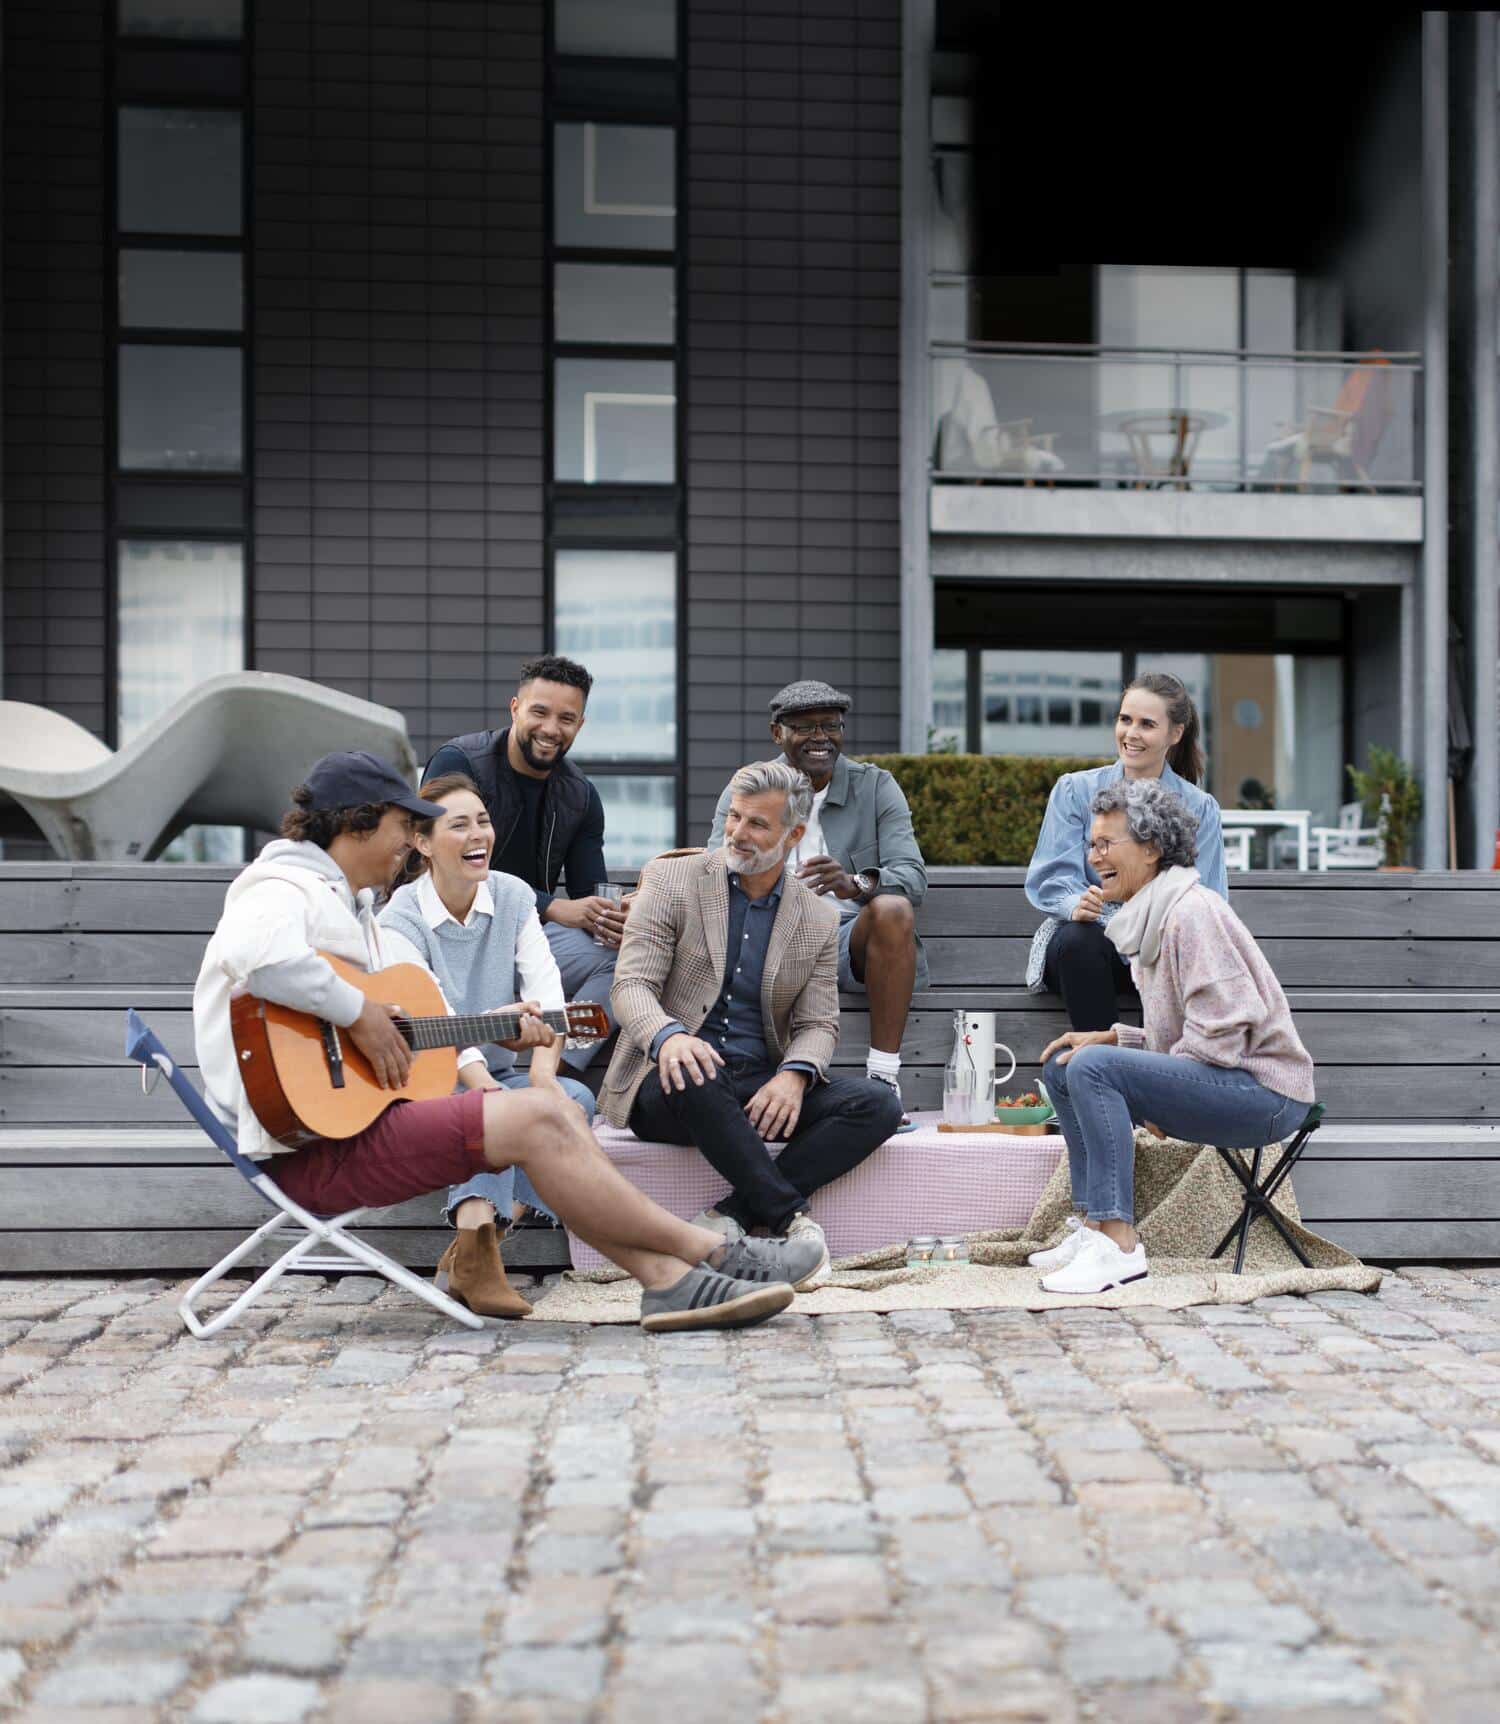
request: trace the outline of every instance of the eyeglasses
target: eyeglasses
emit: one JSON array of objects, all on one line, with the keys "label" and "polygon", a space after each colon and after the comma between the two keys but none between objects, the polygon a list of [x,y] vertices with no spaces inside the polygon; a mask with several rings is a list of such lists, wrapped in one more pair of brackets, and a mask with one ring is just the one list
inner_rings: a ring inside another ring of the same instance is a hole
[{"label": "eyeglasses", "polygon": [[833,740],[842,736],[845,729],[845,722],[841,719],[815,721],[810,723],[800,723],[789,720],[782,720],[782,727],[792,736],[800,740],[820,733]]},{"label": "eyeglasses", "polygon": [[1135,841],[1128,837],[1113,839],[1091,839],[1089,847],[1089,854],[1107,858],[1112,848],[1125,844]]}]

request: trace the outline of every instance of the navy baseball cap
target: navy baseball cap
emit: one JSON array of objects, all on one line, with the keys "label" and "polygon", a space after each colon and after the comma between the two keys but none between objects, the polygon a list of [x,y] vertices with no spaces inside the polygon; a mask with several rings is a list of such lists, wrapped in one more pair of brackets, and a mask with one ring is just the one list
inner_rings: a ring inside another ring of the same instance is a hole
[{"label": "navy baseball cap", "polygon": [[316,762],[306,776],[305,785],[312,797],[311,808],[317,812],[364,805],[394,805],[423,818],[439,817],[445,812],[442,805],[422,800],[394,768],[367,750],[330,753]]}]

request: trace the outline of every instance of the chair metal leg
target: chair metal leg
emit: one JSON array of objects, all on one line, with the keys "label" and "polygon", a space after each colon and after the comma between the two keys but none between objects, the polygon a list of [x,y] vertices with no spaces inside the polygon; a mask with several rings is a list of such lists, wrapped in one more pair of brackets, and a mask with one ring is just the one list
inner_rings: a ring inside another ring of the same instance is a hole
[{"label": "chair metal leg", "polygon": [[1238,1235],[1233,1274],[1242,1274],[1250,1230],[1256,1219],[1263,1217],[1272,1225],[1303,1267],[1311,1267],[1311,1263],[1274,1208],[1274,1197],[1299,1160],[1316,1126],[1302,1129],[1287,1147],[1263,1181],[1260,1174],[1264,1148],[1255,1150],[1253,1163],[1248,1171],[1241,1165],[1236,1150],[1220,1150],[1221,1157],[1234,1173],[1244,1191],[1243,1209],[1210,1256],[1215,1261],[1225,1252],[1231,1239]]},{"label": "chair metal leg", "polygon": [[[1234,1271],[1236,1275],[1241,1274],[1247,1249],[1249,1232],[1259,1206],[1248,1196],[1241,1219],[1240,1234],[1235,1257]],[[1257,1148],[1249,1178],[1249,1188],[1253,1191],[1258,1190],[1263,1149]]]},{"label": "chair metal leg", "polygon": [[433,1283],[426,1281],[365,1242],[335,1230],[328,1242],[396,1284],[410,1291],[436,1309],[467,1327],[478,1330],[484,1327],[483,1319],[456,1302]]}]

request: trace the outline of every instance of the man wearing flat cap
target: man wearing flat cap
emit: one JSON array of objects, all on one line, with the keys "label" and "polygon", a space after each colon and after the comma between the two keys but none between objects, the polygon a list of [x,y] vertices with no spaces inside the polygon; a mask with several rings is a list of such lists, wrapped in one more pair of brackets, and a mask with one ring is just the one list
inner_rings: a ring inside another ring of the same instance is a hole
[{"label": "man wearing flat cap", "polygon": [[[927,878],[906,798],[889,771],[843,756],[843,745],[851,697],[818,680],[799,680],[782,689],[770,702],[770,733],[786,761],[809,776],[815,793],[813,812],[787,866],[816,893],[832,900],[840,913],[838,983],[842,992],[868,996],[870,1025],[866,1072],[900,1093],[900,1047],[914,991],[927,983],[926,958],[914,927],[914,910],[926,896]],[[727,788],[719,800],[708,848],[722,846],[730,793]]]}]

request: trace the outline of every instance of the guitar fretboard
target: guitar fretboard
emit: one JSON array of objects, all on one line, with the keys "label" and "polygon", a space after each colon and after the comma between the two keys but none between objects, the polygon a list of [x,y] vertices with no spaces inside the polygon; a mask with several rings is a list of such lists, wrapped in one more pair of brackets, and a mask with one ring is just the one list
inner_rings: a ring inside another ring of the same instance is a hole
[{"label": "guitar fretboard", "polygon": [[[518,1035],[524,1014],[517,1009],[481,1014],[415,1018],[399,1017],[393,1020],[397,1029],[415,1051],[421,1051],[511,1040]],[[558,1034],[567,1037],[569,1030],[566,1010],[556,1009],[542,1012],[542,1021]]]}]

